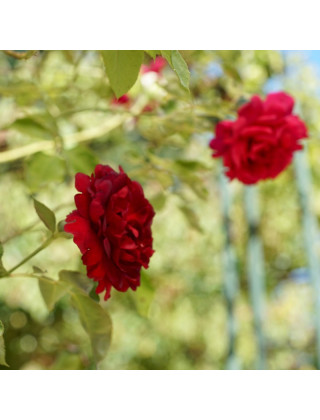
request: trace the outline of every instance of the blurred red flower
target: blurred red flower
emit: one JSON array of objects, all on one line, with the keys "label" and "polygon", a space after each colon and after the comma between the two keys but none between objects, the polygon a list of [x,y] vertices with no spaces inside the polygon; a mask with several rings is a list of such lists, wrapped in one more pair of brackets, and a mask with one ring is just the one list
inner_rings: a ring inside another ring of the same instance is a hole
[{"label": "blurred red flower", "polygon": [[259,96],[253,96],[250,101],[238,110],[238,118],[234,121],[223,121],[218,123],[216,127],[216,137],[211,140],[210,147],[214,150],[213,157],[222,157],[224,166],[227,170],[226,174],[230,180],[236,178],[245,184],[253,184],[263,179],[274,178],[280,173],[291,163],[294,152],[304,147],[298,141],[308,136],[305,123],[297,116],[292,114],[294,99],[289,95],[283,92],[268,94],[264,102]]},{"label": "blurred red flower", "polygon": [[149,259],[153,255],[151,225],[155,213],[151,205],[145,197],[141,185],[137,182],[130,179],[121,168],[119,173],[115,171],[109,166],[97,165],[94,173],[90,176],[77,172],[75,179],[75,185],[80,194],[75,195],[75,202],[77,209],[70,213],[66,219],[65,231],[74,235],[73,239],[82,253],[82,261],[86,265],[88,277],[99,283],[95,293],[100,293],[105,290],[105,300],[109,299],[111,287],[123,292],[130,288],[134,290],[140,285],[140,276],[141,266],[148,268]]},{"label": "blurred red flower", "polygon": [[126,94],[117,99],[116,97],[113,98],[111,102],[112,105],[125,105],[130,106],[131,101],[131,97],[130,99],[129,95]]},{"label": "blurred red flower", "polygon": [[150,64],[146,65],[142,64],[141,69],[142,73],[154,72],[159,74],[167,64],[167,63],[166,59],[161,56],[157,56],[155,59],[150,62]]}]

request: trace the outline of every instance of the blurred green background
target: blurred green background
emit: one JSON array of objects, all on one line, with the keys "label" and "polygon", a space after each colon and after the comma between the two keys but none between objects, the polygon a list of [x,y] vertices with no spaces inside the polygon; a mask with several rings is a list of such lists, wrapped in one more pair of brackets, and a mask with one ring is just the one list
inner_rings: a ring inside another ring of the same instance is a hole
[{"label": "blurred green background", "polygon": [[[42,51],[27,60],[18,60],[0,52],[0,238],[5,250],[3,261],[5,267],[12,267],[43,242],[45,231],[33,209],[32,195],[54,210],[59,221],[74,208],[74,176],[78,171],[90,174],[97,163],[109,164],[116,170],[120,164],[131,178],[139,181],[156,211],[153,227],[155,253],[151,259],[149,269],[142,271],[141,288],[123,293],[112,290],[111,300],[100,303],[109,310],[113,323],[112,344],[106,357],[100,364],[100,369],[226,369],[228,348],[227,313],[223,290],[224,278],[223,260],[225,236],[219,179],[220,162],[212,159],[208,144],[214,133],[214,126],[221,119],[235,117],[238,106],[252,95],[284,90],[296,97],[296,111],[307,123],[310,135],[307,152],[313,180],[312,206],[316,217],[320,217],[319,77],[313,65],[300,52],[257,51],[181,51],[191,72],[190,95],[182,87],[169,65],[159,74],[151,72],[141,75],[129,94],[131,99],[130,106],[112,103],[113,95],[99,55],[96,51]],[[260,183],[261,231],[265,258],[267,304],[266,313],[267,361],[269,369],[315,369],[314,292],[308,274],[296,183],[292,165],[276,179]],[[0,279],[0,316],[5,328],[6,358],[11,369],[88,369],[90,365],[90,343],[67,297],[59,301],[51,313],[46,309],[35,279],[20,276]],[[243,203],[243,187],[237,180],[228,185],[233,198],[231,214],[233,243],[235,247],[240,286],[235,305],[235,314],[238,326],[235,351],[241,369],[254,369],[256,350],[246,271],[246,247],[248,236]],[[79,250],[71,240],[59,239],[16,272],[28,272],[34,264],[54,278],[61,269],[85,271],[81,263]],[[146,54],[145,64],[151,60]]]}]

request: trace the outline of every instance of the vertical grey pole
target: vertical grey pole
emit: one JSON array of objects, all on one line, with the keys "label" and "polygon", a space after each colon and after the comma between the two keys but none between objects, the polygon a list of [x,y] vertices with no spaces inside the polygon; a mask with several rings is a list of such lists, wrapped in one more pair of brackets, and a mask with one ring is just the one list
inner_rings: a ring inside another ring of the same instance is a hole
[{"label": "vertical grey pole", "polygon": [[229,184],[221,168],[220,177],[220,186],[222,205],[223,222],[225,242],[224,243],[224,291],[227,310],[228,347],[228,354],[226,366],[227,369],[240,369],[240,364],[235,352],[237,330],[237,326],[235,314],[236,297],[237,297],[239,287],[239,283],[236,264],[236,258],[232,240],[230,213],[232,199]]},{"label": "vertical grey pole", "polygon": [[267,369],[266,356],[266,342],[264,332],[265,306],[265,283],[264,260],[262,242],[259,233],[259,227],[260,221],[258,195],[258,191],[256,186],[245,186],[244,193],[245,210],[249,232],[247,248],[247,273],[252,307],[253,311],[254,325],[257,347],[256,369]]},{"label": "vertical grey pole", "polygon": [[312,191],[312,183],[310,171],[307,160],[306,152],[304,149],[303,151],[295,153],[294,162],[295,174],[296,178],[303,223],[304,239],[309,269],[310,277],[314,290],[315,314],[316,346],[316,363],[317,369],[320,369],[320,264],[319,259],[320,255],[317,248],[318,236],[318,228],[316,219],[312,211],[311,203]]}]

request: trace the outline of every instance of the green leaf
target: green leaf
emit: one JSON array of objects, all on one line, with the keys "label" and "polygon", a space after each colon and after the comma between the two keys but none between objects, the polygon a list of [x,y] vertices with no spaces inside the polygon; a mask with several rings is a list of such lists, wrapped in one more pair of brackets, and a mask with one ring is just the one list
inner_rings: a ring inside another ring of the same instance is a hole
[{"label": "green leaf", "polygon": [[161,55],[161,51],[159,50],[143,50],[153,59],[155,59],[157,55]]},{"label": "green leaf", "polygon": [[39,50],[29,50],[24,52],[12,50],[4,50],[3,52],[9,56],[17,59],[22,60],[22,59],[26,60],[30,58],[35,55],[38,51]]},{"label": "green leaf", "polygon": [[53,309],[56,302],[62,298],[69,290],[70,286],[64,283],[61,283],[57,281],[54,281],[44,276],[38,279],[39,287],[41,293],[47,307],[50,312]]},{"label": "green leaf", "polygon": [[80,272],[68,270],[61,270],[59,273],[59,280],[77,288],[88,293],[89,293],[92,287],[93,281],[90,279],[84,274]]},{"label": "green leaf", "polygon": [[179,51],[175,50],[171,51],[166,50],[162,50],[161,52],[162,56],[166,59],[173,70],[174,70],[178,77],[181,85],[188,91],[189,91],[190,72],[189,71],[188,67],[185,61],[179,52]]},{"label": "green leaf", "polygon": [[56,228],[56,220],[55,215],[50,209],[40,202],[35,199],[33,199],[35,209],[40,219],[51,232],[54,233]]},{"label": "green leaf", "polygon": [[87,147],[83,146],[78,146],[70,150],[65,150],[65,156],[73,172],[75,173],[79,172],[91,174],[94,170],[95,166],[99,163],[99,161],[95,154]]},{"label": "green leaf", "polygon": [[0,320],[0,365],[3,365],[8,367],[8,364],[6,363],[5,354],[5,345],[3,335],[4,331],[4,327],[2,322]]},{"label": "green leaf", "polygon": [[32,138],[47,139],[53,138],[52,137],[48,131],[47,127],[42,124],[34,119],[30,117],[26,117],[24,118],[18,119],[14,122],[11,124],[9,128],[19,131],[19,132]]},{"label": "green leaf", "polygon": [[88,334],[90,338],[94,359],[95,358],[96,362],[100,361],[105,357],[111,343],[112,325],[111,319],[108,313],[96,302],[88,296],[81,293],[77,293],[72,295],[72,302],[78,310],[81,322],[85,330]]},{"label": "green leaf", "polygon": [[197,215],[194,211],[194,210],[189,207],[185,205],[180,205],[179,207],[182,212],[185,216],[189,223],[191,227],[202,233],[203,233],[203,230],[199,222],[199,219]]},{"label": "green leaf", "polygon": [[178,159],[174,161],[176,165],[180,166],[181,169],[184,169],[188,171],[195,171],[199,172],[204,171],[208,171],[211,169],[203,163],[198,161],[190,160],[186,160]]},{"label": "green leaf", "polygon": [[104,64],[106,72],[110,82],[111,87],[117,98],[118,98],[125,94],[134,84],[137,79],[143,59],[143,51],[137,51],[130,50],[126,51],[100,51]]},{"label": "green leaf", "polygon": [[179,52],[180,51],[172,51],[171,55],[173,68],[176,73],[178,76],[181,84],[185,89],[189,91],[190,73],[187,65],[185,61]]},{"label": "green leaf", "polygon": [[171,67],[172,68],[173,68],[172,57],[171,55],[172,51],[173,50],[161,50],[161,54],[168,62]]},{"label": "green leaf", "polygon": [[64,179],[65,173],[65,163],[62,159],[58,157],[45,154],[41,152],[38,152],[31,157],[26,163],[26,175],[25,173],[26,182],[32,192],[38,191],[41,187],[45,187],[50,183],[60,183]]}]

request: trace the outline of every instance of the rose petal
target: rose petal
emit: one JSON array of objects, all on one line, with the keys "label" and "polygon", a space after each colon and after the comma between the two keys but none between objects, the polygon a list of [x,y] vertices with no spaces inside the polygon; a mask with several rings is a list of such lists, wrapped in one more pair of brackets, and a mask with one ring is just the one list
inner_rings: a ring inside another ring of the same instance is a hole
[{"label": "rose petal", "polygon": [[86,192],[90,184],[90,178],[89,176],[82,173],[77,173],[75,176],[75,185],[76,189],[80,192]]}]

